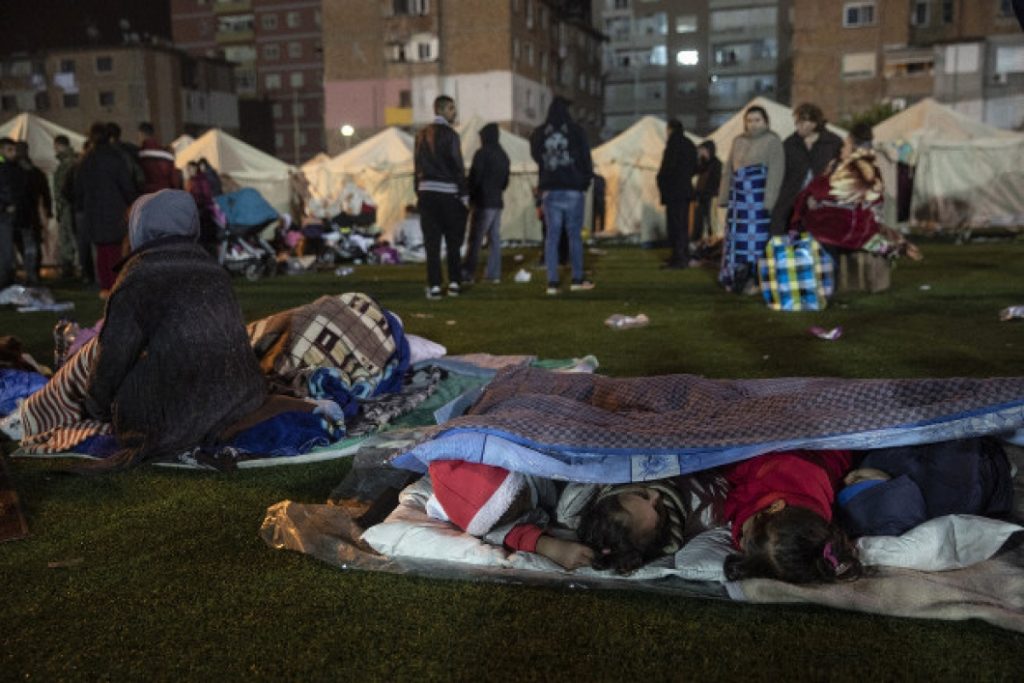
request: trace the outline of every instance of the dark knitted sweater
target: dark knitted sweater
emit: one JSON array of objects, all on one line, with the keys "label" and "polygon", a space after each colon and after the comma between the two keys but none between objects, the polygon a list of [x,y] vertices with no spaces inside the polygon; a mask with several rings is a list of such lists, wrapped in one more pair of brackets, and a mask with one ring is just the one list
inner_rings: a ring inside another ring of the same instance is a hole
[{"label": "dark knitted sweater", "polygon": [[106,307],[105,322],[98,340],[98,354],[90,375],[86,406],[92,417],[111,421],[122,449],[113,460],[112,465],[135,464],[176,454],[196,445],[213,441],[225,428],[261,406],[268,394],[254,354],[227,274],[202,248],[188,239],[172,238],[153,241],[129,257],[114,286]]}]

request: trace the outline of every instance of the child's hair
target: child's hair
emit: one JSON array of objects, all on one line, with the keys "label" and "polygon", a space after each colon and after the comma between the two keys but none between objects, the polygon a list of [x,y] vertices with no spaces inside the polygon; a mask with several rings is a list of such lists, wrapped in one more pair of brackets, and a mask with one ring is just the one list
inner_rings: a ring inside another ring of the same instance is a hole
[{"label": "child's hair", "polygon": [[583,514],[577,529],[577,534],[581,541],[595,551],[592,567],[599,570],[611,568],[620,574],[628,574],[661,555],[660,549],[665,545],[666,524],[662,524],[654,535],[639,542],[634,538],[629,524],[630,516],[621,503],[618,495],[613,494],[597,499]]},{"label": "child's hair", "polygon": [[843,531],[829,523],[813,511],[795,506],[788,506],[775,513],[764,515],[756,521],[745,542],[745,553],[728,555],[724,564],[725,575],[730,580],[749,578],[772,578],[792,583],[831,582],[853,580],[863,575],[863,568],[856,554],[856,550]]}]

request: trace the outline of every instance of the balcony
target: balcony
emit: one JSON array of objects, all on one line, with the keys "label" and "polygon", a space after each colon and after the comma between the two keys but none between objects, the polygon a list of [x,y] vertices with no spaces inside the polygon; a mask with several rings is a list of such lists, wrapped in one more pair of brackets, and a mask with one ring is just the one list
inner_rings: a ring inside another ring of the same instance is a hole
[{"label": "balcony", "polygon": [[216,41],[218,45],[223,45],[243,43],[249,43],[253,42],[255,37],[254,30],[250,29],[244,30],[222,31],[216,32]]},{"label": "balcony", "polygon": [[251,0],[215,0],[212,8],[215,15],[223,15],[234,14],[251,11],[252,9],[252,4]]}]

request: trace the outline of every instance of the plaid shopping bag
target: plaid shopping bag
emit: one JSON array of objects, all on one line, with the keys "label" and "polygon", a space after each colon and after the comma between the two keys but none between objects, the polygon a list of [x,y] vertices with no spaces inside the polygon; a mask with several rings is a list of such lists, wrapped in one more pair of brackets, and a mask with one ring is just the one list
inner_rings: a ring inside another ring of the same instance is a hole
[{"label": "plaid shopping bag", "polygon": [[767,244],[765,256],[758,261],[762,293],[768,306],[774,310],[793,311],[820,310],[825,308],[834,288],[834,267],[832,258],[809,233],[801,233],[798,238],[783,236],[772,237]]}]

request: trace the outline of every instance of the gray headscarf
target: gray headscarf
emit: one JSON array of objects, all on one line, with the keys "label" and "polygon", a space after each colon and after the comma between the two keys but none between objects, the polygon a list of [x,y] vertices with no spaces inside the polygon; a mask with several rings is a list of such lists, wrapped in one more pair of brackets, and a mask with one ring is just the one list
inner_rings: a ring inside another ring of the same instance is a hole
[{"label": "gray headscarf", "polygon": [[130,246],[133,251],[155,239],[172,236],[190,237],[194,240],[198,240],[200,227],[198,212],[195,202],[190,193],[174,189],[165,189],[157,192],[141,196],[133,204],[130,211],[128,229]]}]

